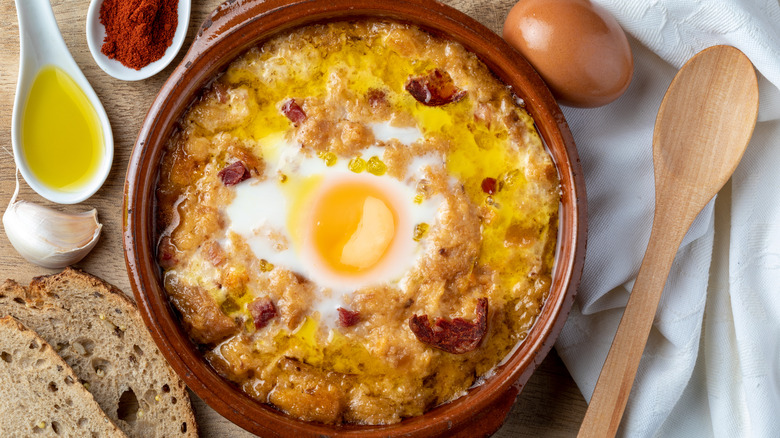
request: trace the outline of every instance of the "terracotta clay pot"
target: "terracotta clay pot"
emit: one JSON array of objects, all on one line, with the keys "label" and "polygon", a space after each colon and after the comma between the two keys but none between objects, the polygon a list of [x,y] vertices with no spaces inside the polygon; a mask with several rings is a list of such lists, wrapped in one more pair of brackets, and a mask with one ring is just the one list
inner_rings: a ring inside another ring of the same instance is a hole
[{"label": "terracotta clay pot", "polygon": [[[568,315],[580,278],[585,251],[586,231],[586,203],[584,182],[573,140],[563,115],[548,89],[530,65],[498,36],[466,15],[450,7],[429,0],[297,0],[230,0],[219,6],[203,24],[191,48],[159,92],[144,122],[131,156],[125,186],[124,244],[127,267],[136,300],[145,322],[158,346],[173,368],[193,391],[217,411],[238,425],[261,436],[315,437],[454,436],[478,436],[491,434],[500,427],[525,382],[550,350]],[[155,257],[155,190],[163,148],[177,121],[204,85],[242,52],[278,32],[309,23],[367,17],[384,17],[415,24],[432,33],[457,41],[473,52],[524,101],[551,153],[561,178],[562,196],[559,218],[559,246],[551,291],[536,322],[525,341],[498,367],[494,375],[462,397],[419,416],[389,426],[332,426],[299,421],[248,397],[209,366],[180,325],[162,287],[161,272]]]}]

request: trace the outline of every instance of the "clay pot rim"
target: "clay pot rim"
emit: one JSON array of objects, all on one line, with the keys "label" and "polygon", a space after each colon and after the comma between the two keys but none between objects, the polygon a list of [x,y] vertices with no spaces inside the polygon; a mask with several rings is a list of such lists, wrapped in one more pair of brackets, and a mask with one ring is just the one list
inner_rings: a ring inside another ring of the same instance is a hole
[{"label": "clay pot rim", "polygon": [[[566,319],[578,286],[585,254],[586,216],[585,186],[574,142],[563,115],[546,86],[528,63],[495,34],[466,15],[448,6],[426,0],[328,0],[250,0],[236,3],[231,0],[220,5],[204,23],[190,49],[159,92],[146,117],[131,156],[125,184],[125,215],[123,229],[126,265],[135,297],[145,323],[161,351],[173,368],[191,389],[222,415],[251,432],[271,436],[430,436],[454,433],[466,426],[473,432],[492,433],[502,424],[519,390],[551,348]],[[221,377],[207,364],[180,325],[161,285],[160,271],[155,262],[154,201],[158,165],[164,143],[173,130],[177,119],[190,104],[202,87],[240,53],[274,34],[301,25],[327,21],[378,17],[413,23],[431,32],[458,41],[477,55],[524,100],[553,156],[562,184],[559,238],[561,242],[551,291],[537,321],[525,340],[484,383],[469,390],[468,394],[419,416],[388,426],[325,425],[297,420],[252,399]]]}]

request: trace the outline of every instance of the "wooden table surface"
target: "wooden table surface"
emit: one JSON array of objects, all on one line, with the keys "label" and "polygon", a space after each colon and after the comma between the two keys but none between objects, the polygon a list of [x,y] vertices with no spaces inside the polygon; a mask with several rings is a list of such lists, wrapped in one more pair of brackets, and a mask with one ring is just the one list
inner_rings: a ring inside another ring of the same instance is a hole
[{"label": "wooden table surface", "polygon": [[[114,162],[106,183],[94,196],[78,205],[55,207],[64,211],[79,211],[96,208],[104,227],[97,247],[77,266],[106,280],[132,295],[125,268],[121,238],[122,192],[128,159],[142,121],[157,92],[189,45],[198,26],[221,0],[194,0],[188,36],[182,51],[172,65],[152,78],[137,82],[124,82],[110,77],[97,66],[88,50],[85,33],[86,12],[90,0],[51,0],[61,32],[74,58],[102,101],[112,125],[115,142]],[[533,437],[574,436],[587,408],[582,396],[554,350],[543,362],[527,384],[514,406],[504,426],[497,432],[496,437]],[[19,64],[19,44],[15,5],[13,0],[0,0],[0,28],[4,41],[0,48],[0,116],[2,156],[0,160],[0,205],[8,202],[14,190],[14,166],[11,141],[11,117]],[[2,231],[0,238],[0,279],[12,278],[24,284],[35,276],[57,272],[30,264],[18,255]],[[512,2],[508,0],[451,0],[446,2],[475,17],[495,31],[499,30]],[[193,394],[192,399],[202,437],[235,437],[252,436],[219,415]],[[19,198],[45,205],[52,205],[34,192],[23,181]]]}]

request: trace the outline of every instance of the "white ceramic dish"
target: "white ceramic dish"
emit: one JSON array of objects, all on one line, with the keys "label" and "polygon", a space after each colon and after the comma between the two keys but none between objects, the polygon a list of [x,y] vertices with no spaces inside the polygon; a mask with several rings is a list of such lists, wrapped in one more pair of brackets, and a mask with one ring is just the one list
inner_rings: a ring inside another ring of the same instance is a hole
[{"label": "white ceramic dish", "polygon": [[86,31],[88,47],[93,57],[100,68],[112,77],[126,81],[136,81],[148,78],[160,72],[176,57],[185,40],[189,25],[191,6],[191,0],[179,0],[177,14],[177,28],[172,41],[162,58],[147,65],[139,70],[128,68],[118,61],[109,58],[100,51],[106,34],[104,25],[100,22],[100,10],[103,0],[92,0],[87,13],[86,24]]},{"label": "white ceramic dish", "polygon": [[[12,144],[16,165],[30,187],[43,197],[53,202],[64,204],[72,204],[80,202],[88,198],[100,188],[109,174],[113,160],[114,146],[112,131],[107,115],[98,97],[72,57],[62,37],[55,19],[49,0],[15,0],[19,24],[20,40],[20,67],[12,118]],[[25,105],[34,81],[41,69],[48,66],[56,66],[70,76],[84,93],[96,111],[102,129],[103,143],[102,159],[92,179],[75,191],[65,191],[52,188],[40,182],[32,173],[24,157],[22,146],[22,122]]]}]

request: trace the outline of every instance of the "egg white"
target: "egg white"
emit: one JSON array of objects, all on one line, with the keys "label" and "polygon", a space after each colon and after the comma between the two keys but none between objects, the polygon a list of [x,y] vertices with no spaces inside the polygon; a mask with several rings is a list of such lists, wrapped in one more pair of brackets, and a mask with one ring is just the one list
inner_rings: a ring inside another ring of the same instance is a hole
[{"label": "egg white", "polygon": [[[377,176],[367,172],[355,173],[348,169],[348,159],[340,159],[332,166],[328,167],[323,159],[302,153],[299,145],[291,143],[281,135],[273,135],[261,140],[267,178],[263,180],[250,179],[234,186],[235,197],[222,211],[228,220],[227,237],[233,232],[242,237],[257,258],[272,263],[274,267],[288,270],[304,276],[316,285],[318,299],[313,305],[313,311],[319,312],[321,320],[326,323],[338,319],[337,307],[344,307],[344,296],[363,287],[379,285],[397,285],[424,253],[425,238],[414,242],[413,235],[415,225],[423,222],[435,227],[437,213],[444,202],[443,196],[437,195],[415,204],[416,181],[424,177],[426,167],[443,165],[440,158],[431,156],[417,157],[409,164],[406,174],[411,175],[405,182],[388,175]],[[374,267],[359,275],[346,276],[324,266],[306,235],[306,226],[313,201],[331,186],[342,183],[370,184],[382,191],[390,201],[399,221],[395,228],[395,238],[381,261]],[[395,138],[407,145],[423,139],[422,133],[416,128],[396,128],[385,122],[369,125],[378,140],[385,141]],[[361,157],[366,160],[373,156],[383,157],[384,147],[372,146],[361,151]],[[230,239],[226,238],[221,244],[230,251]],[[284,182],[276,175],[286,175]]]}]

